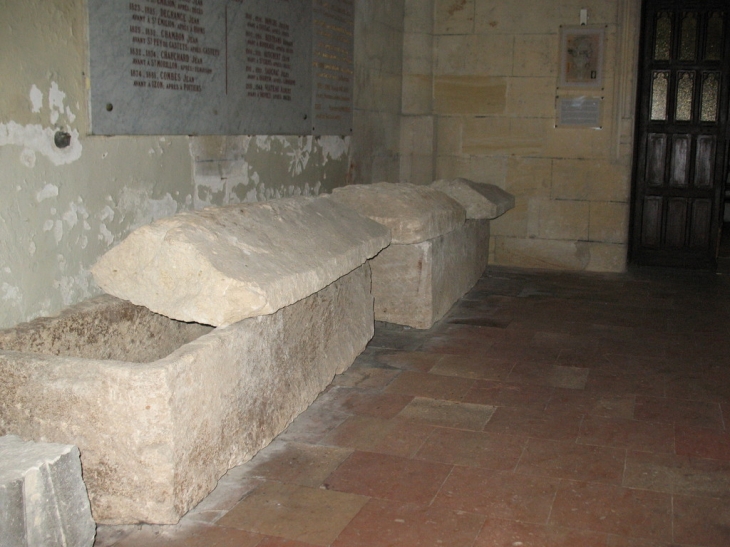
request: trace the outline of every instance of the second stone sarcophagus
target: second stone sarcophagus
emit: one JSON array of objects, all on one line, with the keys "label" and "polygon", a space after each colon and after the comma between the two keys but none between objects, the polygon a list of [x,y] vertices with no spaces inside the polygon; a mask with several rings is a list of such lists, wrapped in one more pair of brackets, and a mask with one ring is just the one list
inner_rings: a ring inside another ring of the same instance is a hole
[{"label": "second stone sarcophagus", "polygon": [[513,197],[492,185],[474,183],[461,178],[450,181],[437,181],[431,186],[383,182],[370,185],[354,185],[335,189],[330,199],[351,207],[360,213],[388,227],[391,231],[392,244],[371,260],[375,306],[375,319],[426,330],[447,313],[454,303],[474,285],[486,268],[489,255],[489,221],[514,205]]}]

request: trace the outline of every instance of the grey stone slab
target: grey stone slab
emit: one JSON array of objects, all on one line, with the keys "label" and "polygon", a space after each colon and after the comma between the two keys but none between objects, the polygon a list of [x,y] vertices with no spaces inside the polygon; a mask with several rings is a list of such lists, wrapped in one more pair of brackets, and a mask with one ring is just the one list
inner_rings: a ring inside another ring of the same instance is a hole
[{"label": "grey stone slab", "polygon": [[461,204],[466,210],[466,219],[493,219],[500,216],[515,206],[515,199],[513,195],[493,184],[481,183],[462,178],[455,179],[441,179],[433,182],[430,186],[443,192]]},{"label": "grey stone slab", "polygon": [[89,0],[90,88],[92,132],[96,134],[231,134],[343,135],[352,133],[354,8],[350,2],[333,4],[314,0],[247,0],[243,3],[224,0],[161,1]]},{"label": "grey stone slab", "polygon": [[89,547],[94,544],[95,524],[92,519],[88,495],[82,479],[79,451],[75,446],[47,443],[26,442],[14,435],[0,436],[0,536],[4,547]]}]

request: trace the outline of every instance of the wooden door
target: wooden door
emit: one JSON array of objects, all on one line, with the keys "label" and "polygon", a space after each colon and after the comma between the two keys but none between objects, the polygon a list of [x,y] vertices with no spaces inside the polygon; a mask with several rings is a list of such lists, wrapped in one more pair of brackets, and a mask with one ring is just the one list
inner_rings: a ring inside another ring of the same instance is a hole
[{"label": "wooden door", "polygon": [[652,265],[711,268],[715,266],[721,225],[722,203],[728,152],[727,126],[730,47],[730,1],[724,0],[645,0],[643,14],[638,118],[632,204],[632,229],[630,258],[633,263]]}]

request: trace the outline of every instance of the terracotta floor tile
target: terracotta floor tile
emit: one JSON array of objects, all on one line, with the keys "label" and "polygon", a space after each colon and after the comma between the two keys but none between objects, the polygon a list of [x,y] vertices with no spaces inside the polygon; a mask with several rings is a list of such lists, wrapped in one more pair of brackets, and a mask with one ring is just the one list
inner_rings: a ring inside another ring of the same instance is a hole
[{"label": "terracotta floor tile", "polygon": [[556,364],[560,352],[560,348],[543,348],[527,346],[524,342],[503,341],[495,343],[487,354],[491,357],[520,362],[526,362],[541,363],[547,365],[552,365]]},{"label": "terracotta floor tile", "polygon": [[602,395],[573,390],[555,389],[545,409],[546,413],[573,413],[600,416],[610,418],[633,418],[634,413],[635,395]]},{"label": "terracotta floor tile", "polygon": [[342,448],[299,443],[289,443],[275,440],[252,459],[248,465],[250,476],[311,487],[318,487],[350,454],[352,450]]},{"label": "terracotta floor tile", "polygon": [[709,498],[682,496],[676,495],[674,499],[674,540],[680,544],[700,545],[704,547],[727,547],[730,543],[730,505],[725,501]]},{"label": "terracotta floor tile", "polygon": [[[670,367],[666,358],[641,355],[634,355],[623,353],[619,353],[614,350],[605,354],[605,363],[597,370],[610,374],[644,374],[665,373],[670,372]],[[624,340],[620,343],[624,346],[627,342]],[[624,351],[626,348],[622,346],[621,351]]]},{"label": "terracotta floor tile", "polygon": [[219,479],[218,483],[212,492],[180,519],[180,524],[195,523],[213,523],[233,507],[246,495],[261,485],[263,481],[256,478],[250,478],[248,472],[242,473],[240,472],[244,466],[239,466],[232,469]]},{"label": "terracotta floor tile", "polygon": [[425,352],[409,351],[392,351],[390,352],[382,352],[375,358],[380,362],[398,369],[420,372],[429,372],[443,357],[444,355]]},{"label": "terracotta floor tile", "polygon": [[494,414],[496,407],[492,406],[441,400],[421,397],[416,397],[399,413],[398,418],[415,421],[437,426],[474,430],[481,430]]},{"label": "terracotta floor tile", "polygon": [[386,392],[393,393],[438,399],[457,401],[463,399],[466,394],[473,385],[474,380],[463,378],[442,376],[433,374],[422,373],[410,371],[404,371],[386,388]]},{"label": "terracotta floor tile", "polygon": [[664,397],[666,377],[662,375],[654,374],[610,374],[593,370],[586,381],[585,391],[605,395],[643,395],[659,397]]},{"label": "terracotta floor tile", "polygon": [[368,450],[373,446],[381,442],[383,438],[394,425],[391,421],[386,419],[364,416],[351,416],[321,440],[321,444],[361,450]]},{"label": "terracotta floor tile", "polygon": [[255,547],[309,547],[313,545],[313,544],[282,538],[267,536],[259,542]]},{"label": "terracotta floor tile", "polygon": [[484,521],[484,517],[480,515],[421,507],[382,500],[370,500],[344,530],[333,544],[334,547],[471,547]]},{"label": "terracotta floor tile", "polygon": [[257,546],[262,539],[261,535],[241,530],[234,530],[211,525],[185,526],[165,526],[143,525],[112,545],[116,547],[251,547]]},{"label": "terracotta floor tile", "polygon": [[386,429],[386,434],[376,443],[370,447],[370,451],[404,457],[412,457],[422,445],[433,429],[433,426],[424,423],[416,422],[395,418],[389,421],[392,425]]},{"label": "terracotta floor tile", "polygon": [[630,538],[613,535],[607,535],[608,540],[607,547],[678,547],[675,543],[670,544],[666,542],[657,542],[649,540]]},{"label": "terracotta floor tile", "polygon": [[385,418],[390,418],[396,415],[412,400],[412,396],[399,394],[383,393],[378,390],[368,390],[340,387],[336,386],[321,394],[317,401],[317,405],[326,405],[334,411]]},{"label": "terracotta floor tile", "polygon": [[584,388],[589,374],[589,369],[575,367],[552,365],[547,365],[539,363],[531,363],[517,363],[512,370],[508,377],[508,381],[512,383],[524,383],[579,390]]},{"label": "terracotta floor tile", "polygon": [[730,461],[730,434],[726,431],[722,431],[678,425],[676,428],[676,454],[696,457]]},{"label": "terracotta floor tile", "polygon": [[478,404],[485,404],[499,406],[513,406],[543,410],[552,397],[554,388],[547,386],[477,380],[462,401]]},{"label": "terracotta floor tile", "polygon": [[672,538],[672,503],[671,496],[667,494],[630,489],[617,486],[590,482],[561,481],[550,518],[550,523],[560,526],[589,530],[628,537],[670,542]]},{"label": "terracotta floor tile", "polygon": [[557,388],[581,390],[585,388],[590,371],[590,369],[578,367],[554,365],[553,372],[550,385]]},{"label": "terracotta floor tile", "polygon": [[488,518],[479,536],[473,546],[476,547],[608,547],[608,535],[582,530],[576,530],[539,524],[533,524],[494,518]]},{"label": "terracotta floor tile", "polygon": [[343,422],[351,416],[347,413],[334,411],[326,407],[314,404],[297,417],[277,438],[282,441],[312,443],[316,443]]},{"label": "terracotta floor tile", "polygon": [[440,354],[448,354],[479,357],[489,355],[491,349],[498,340],[485,328],[482,332],[482,327],[473,327],[461,325],[451,325],[448,332],[442,332],[432,335],[424,343],[421,348],[424,351]]},{"label": "terracotta floor tile", "polygon": [[674,452],[674,429],[671,424],[639,421],[620,418],[606,418],[598,416],[585,416],[581,426],[578,443],[582,444],[614,447],[638,450],[650,452]]},{"label": "terracotta floor tile", "polygon": [[684,399],[698,401],[703,401],[730,404],[730,386],[725,378],[718,379],[712,374],[703,374],[692,371],[682,374],[672,375],[667,382],[667,396],[674,399]]},{"label": "terracotta floor tile", "polygon": [[638,420],[670,423],[705,428],[723,429],[722,413],[719,403],[683,400],[637,396],[634,417]]},{"label": "terracotta floor tile", "polygon": [[428,505],[439,490],[452,467],[444,464],[414,460],[388,455],[365,452],[355,452],[324,482],[327,489],[383,499]]},{"label": "terracotta floor tile", "polygon": [[494,518],[501,518],[536,523],[546,523],[548,518],[559,481],[547,478],[522,475],[510,472],[501,472],[478,468],[455,466],[433,503],[434,507],[482,514]]},{"label": "terracotta floor tile", "polygon": [[548,414],[528,408],[510,407],[498,407],[491,419],[484,428],[485,432],[515,435],[523,435],[532,437],[559,440],[575,440],[578,436],[580,430],[581,416],[573,414]]},{"label": "terracotta floor tile", "polygon": [[670,454],[660,454],[631,451],[627,455],[625,471],[622,485],[626,487],[685,495],[724,498],[730,501],[730,462],[726,461],[695,458]]},{"label": "terracotta floor tile", "polygon": [[478,358],[468,356],[454,355],[444,355],[437,365],[430,370],[430,374],[437,374],[447,376],[452,376],[475,379],[500,380],[505,380],[514,366],[513,362],[508,360],[489,358],[484,357]]},{"label": "terracotta floor tile", "polygon": [[447,321],[451,324],[463,325],[495,329],[505,329],[511,322],[511,318],[505,317],[506,318],[479,315],[477,310],[473,310],[469,311],[462,307],[461,309],[454,309]]},{"label": "terracotta floor tile", "polygon": [[411,457],[417,452],[434,428],[427,424],[398,419],[388,420],[364,416],[353,416],[344,422],[321,441],[322,444],[331,445],[360,450],[406,457]]},{"label": "terracotta floor tile", "polygon": [[364,388],[381,388],[386,386],[399,374],[398,370],[384,368],[370,367],[351,367],[343,373],[335,376],[333,380],[332,384],[336,386]]},{"label": "terracotta floor tile", "polygon": [[410,351],[417,351],[422,345],[427,336],[425,332],[400,325],[376,321],[374,335],[369,344],[370,347]]},{"label": "terracotta floor tile", "polygon": [[560,352],[564,349],[580,349],[584,348],[589,340],[574,333],[575,329],[574,324],[582,318],[576,317],[576,321],[567,320],[561,322],[562,326],[559,332],[537,331],[530,343],[533,347],[548,348],[557,348]]},{"label": "terracotta floor tile", "polygon": [[527,438],[520,437],[443,428],[436,428],[414,458],[456,465],[480,467],[505,471],[514,470],[527,442]]},{"label": "terracotta floor tile", "polygon": [[442,338],[466,340],[486,341],[490,340],[494,341],[503,339],[505,335],[504,328],[476,325],[472,325],[468,323],[453,322],[449,316],[447,320],[436,324],[430,333],[429,339],[435,339]]},{"label": "terracotta floor tile", "polygon": [[354,494],[273,482],[267,482],[245,498],[227,514],[217,522],[218,526],[233,528],[319,545],[329,545],[367,502],[367,498]]},{"label": "terracotta floor tile", "polygon": [[561,366],[568,366],[592,369],[599,370],[608,363],[607,359],[604,352],[600,350],[589,348],[573,348],[567,349],[563,348],[560,351],[555,364]]},{"label": "terracotta floor tile", "polygon": [[605,447],[579,445],[572,442],[547,440],[543,439],[530,439],[517,467],[516,472],[526,474],[557,478],[599,482],[620,485],[623,475],[625,459],[625,450]]}]

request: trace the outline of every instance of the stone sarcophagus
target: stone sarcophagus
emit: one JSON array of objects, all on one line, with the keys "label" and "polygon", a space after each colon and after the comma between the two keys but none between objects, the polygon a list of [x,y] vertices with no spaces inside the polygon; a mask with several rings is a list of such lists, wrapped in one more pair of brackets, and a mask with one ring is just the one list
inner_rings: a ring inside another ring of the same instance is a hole
[{"label": "stone sarcophagus", "polygon": [[406,183],[380,183],[369,185],[354,185],[335,189],[330,199],[351,207],[360,213],[390,228],[393,243],[371,260],[375,306],[375,319],[423,329],[429,328],[449,311],[452,305],[474,285],[486,268],[489,254],[489,219],[494,218],[512,206],[500,202],[501,211],[496,211],[493,196],[502,192],[507,200],[512,196],[491,185],[482,185],[461,179],[450,181],[437,181],[431,186],[419,186]]},{"label": "stone sarcophagus", "polygon": [[42,318],[0,333],[0,434],[14,434],[26,439],[78,445],[94,519],[100,523],[174,523],[209,492],[227,470],[250,459],[312,402],[337,373],[344,371],[364,348],[374,332],[370,266],[366,261],[389,243],[388,229],[325,198],[295,198],[273,202],[240,205],[177,215],[138,230],[102,259],[93,271],[100,285],[111,293],[76,306],[53,318]]}]

